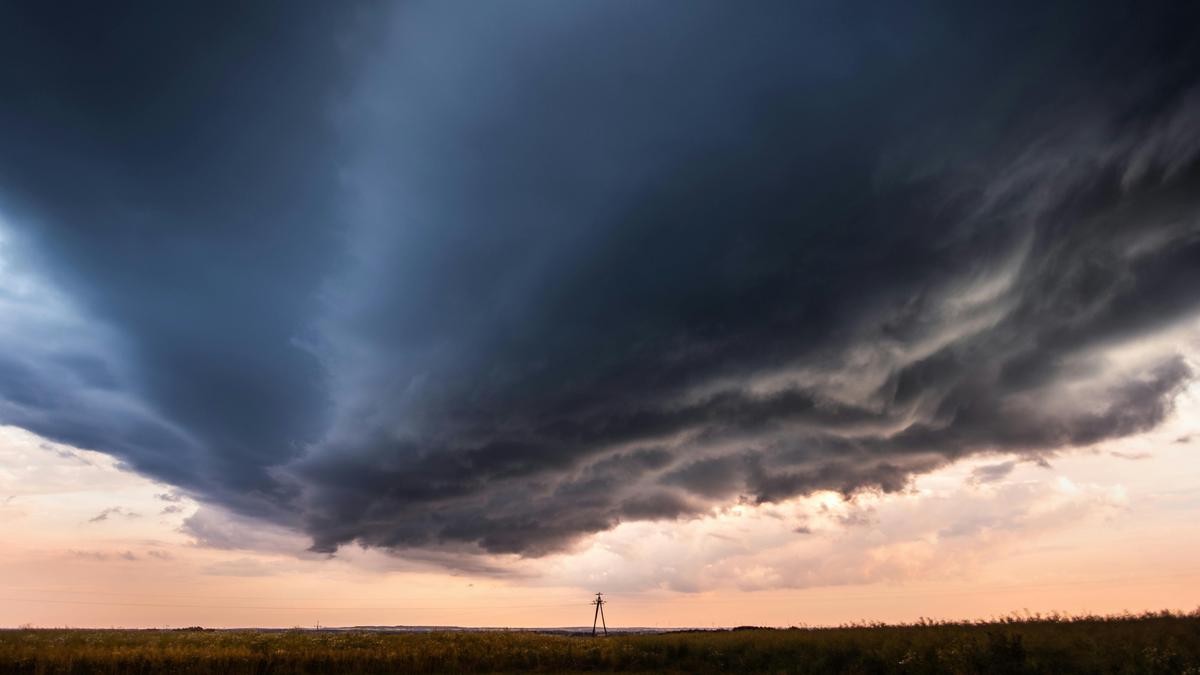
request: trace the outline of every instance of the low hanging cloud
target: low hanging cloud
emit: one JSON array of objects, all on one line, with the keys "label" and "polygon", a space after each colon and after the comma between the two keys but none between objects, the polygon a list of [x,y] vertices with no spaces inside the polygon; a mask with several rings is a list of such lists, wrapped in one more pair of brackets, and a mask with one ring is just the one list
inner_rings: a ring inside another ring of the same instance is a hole
[{"label": "low hanging cloud", "polygon": [[[1200,307],[1200,63],[1183,14],[1130,17],[1105,8],[845,8],[767,4],[746,12],[719,3],[581,3],[461,7],[439,4],[320,11],[289,22],[270,54],[260,50],[269,8],[242,8],[228,20],[151,8],[135,22],[105,15],[121,46],[96,58],[84,39],[95,26],[32,10],[5,9],[3,46],[27,66],[0,74],[18,109],[0,120],[0,293],[0,421],[107,454],[204,502],[307,534],[322,554],[354,542],[424,559],[459,561],[480,553],[542,556],[627,521],[687,520],[732,503],[770,504],[821,490],[900,492],[914,476],[978,453],[1012,452],[1028,460],[1155,428],[1195,373],[1187,355],[1159,336],[1195,325]],[[206,522],[202,510],[184,525],[229,548],[244,548]],[[64,127],[84,142],[49,141]],[[80,86],[90,76],[117,88]]]}]

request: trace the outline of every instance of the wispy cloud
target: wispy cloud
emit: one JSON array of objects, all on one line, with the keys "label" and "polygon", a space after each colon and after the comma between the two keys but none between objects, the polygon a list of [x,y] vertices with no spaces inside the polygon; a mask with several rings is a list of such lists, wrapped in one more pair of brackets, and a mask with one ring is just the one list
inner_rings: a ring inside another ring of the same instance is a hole
[{"label": "wispy cloud", "polygon": [[135,561],[140,560],[138,556],[130,550],[118,551],[84,550],[74,549],[70,549],[66,551],[66,555],[73,558],[97,561]]},{"label": "wispy cloud", "polygon": [[95,516],[88,520],[89,523],[95,523],[109,520],[110,516],[118,516],[130,519],[141,518],[140,514],[122,509],[121,507],[110,507],[103,510]]},{"label": "wispy cloud", "polygon": [[1129,460],[1145,460],[1153,457],[1153,454],[1149,452],[1133,452],[1111,451],[1109,454],[1114,457]]}]

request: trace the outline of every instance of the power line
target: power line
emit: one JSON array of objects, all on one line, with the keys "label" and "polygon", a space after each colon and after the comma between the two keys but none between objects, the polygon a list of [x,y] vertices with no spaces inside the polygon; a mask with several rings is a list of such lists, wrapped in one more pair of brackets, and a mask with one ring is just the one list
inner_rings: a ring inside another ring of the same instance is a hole
[{"label": "power line", "polygon": [[[788,589],[807,600],[818,599],[831,599],[835,600],[852,599],[898,598],[938,596],[973,595],[1004,591],[1029,590],[1096,585],[1109,585],[1131,582],[1135,583],[1200,577],[1200,573],[1190,572],[1182,572],[1172,574],[1118,577],[1078,580],[1051,581],[1027,584],[999,584],[973,588],[951,589],[929,589],[893,590],[883,589],[850,594],[826,587],[816,587]],[[654,604],[663,605],[743,604],[747,602],[747,598],[728,598],[724,599],[704,599],[693,602],[686,600],[623,600],[623,604],[636,605]],[[830,589],[816,594],[817,589]]]},{"label": "power line", "polygon": [[503,608],[509,609],[524,608],[549,608],[580,607],[582,603],[539,605],[516,605],[500,606],[492,605],[472,607],[381,607],[377,606],[365,607],[270,606],[264,605],[223,605],[201,604],[145,603],[54,599],[46,598],[0,598],[0,601],[103,606],[147,607],[168,608],[271,610],[336,611],[449,611],[464,612]]},{"label": "power line", "polygon": [[[114,596],[126,597],[131,596],[163,598],[161,597],[184,598],[192,598],[216,600],[277,600],[276,596],[250,595],[223,595],[170,593],[164,592],[108,591],[72,588],[53,588],[41,586],[29,586],[0,584],[0,591],[6,591],[32,593],[45,593]],[[540,604],[536,605],[521,604],[517,605],[488,605],[495,608],[510,608],[560,606],[577,606],[579,602],[564,602],[557,605]],[[324,600],[333,600],[337,602],[370,602],[369,598],[357,598],[344,597],[340,598],[320,598]],[[409,609],[428,609],[431,607],[413,607]]]}]

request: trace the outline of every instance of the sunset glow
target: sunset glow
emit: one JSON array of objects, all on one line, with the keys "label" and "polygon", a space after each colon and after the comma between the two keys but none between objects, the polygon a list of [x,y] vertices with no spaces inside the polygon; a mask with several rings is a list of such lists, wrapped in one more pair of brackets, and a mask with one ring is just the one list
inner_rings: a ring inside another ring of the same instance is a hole
[{"label": "sunset glow", "polygon": [[0,15],[0,627],[586,626],[600,591],[610,627],[806,626],[995,617],[1018,613],[1104,614],[1200,608],[1200,52],[1189,11],[1090,3],[1012,5],[566,1],[534,2],[125,3],[79,7],[12,2]]}]

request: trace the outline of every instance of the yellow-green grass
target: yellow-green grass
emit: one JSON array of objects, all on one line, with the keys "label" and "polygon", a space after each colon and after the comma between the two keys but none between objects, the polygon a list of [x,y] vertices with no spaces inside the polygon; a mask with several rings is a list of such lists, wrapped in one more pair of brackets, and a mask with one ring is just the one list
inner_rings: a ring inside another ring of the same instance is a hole
[{"label": "yellow-green grass", "polygon": [[1173,615],[1164,613],[1122,617],[1009,619],[987,623],[924,623],[916,625],[678,633],[590,638],[515,632],[383,633],[379,632],[99,630],[41,629],[0,631],[0,673],[273,673],[604,672],[941,673],[1200,673],[1200,615]]}]

